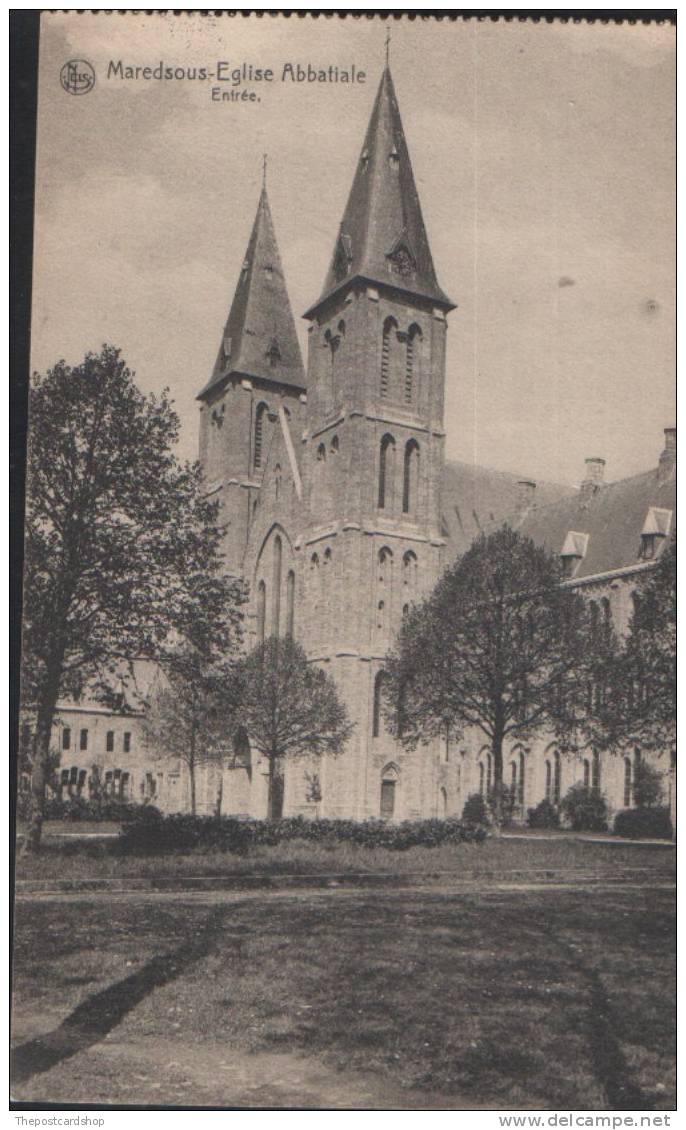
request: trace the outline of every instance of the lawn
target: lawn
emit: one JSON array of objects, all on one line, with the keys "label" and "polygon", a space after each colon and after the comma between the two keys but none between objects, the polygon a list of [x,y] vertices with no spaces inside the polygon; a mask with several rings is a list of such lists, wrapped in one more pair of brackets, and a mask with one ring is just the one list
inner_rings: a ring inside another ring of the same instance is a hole
[{"label": "lawn", "polygon": [[247,875],[350,875],[373,872],[418,877],[425,881],[442,880],[447,875],[469,878],[493,875],[503,878],[522,872],[557,870],[594,872],[616,877],[628,868],[634,873],[652,872],[673,875],[676,857],[671,845],[627,845],[605,841],[600,843],[584,842],[571,837],[554,840],[490,839],[481,844],[442,845],[434,848],[413,847],[403,852],[342,843],[329,845],[292,841],[274,846],[258,846],[243,854],[199,850],[186,854],[144,855],[122,855],[116,841],[46,841],[39,855],[18,854],[15,873],[18,879],[61,879],[72,880]]},{"label": "lawn", "polygon": [[564,889],[481,890],[467,893],[432,892],[316,893],[301,896],[99,897],[20,901],[17,906],[14,991],[15,1099],[40,1102],[266,1106],[357,1106],[375,1109],[444,1108],[669,1110],[674,1108],[674,928],[672,891],[660,889],[657,873],[653,886]]}]

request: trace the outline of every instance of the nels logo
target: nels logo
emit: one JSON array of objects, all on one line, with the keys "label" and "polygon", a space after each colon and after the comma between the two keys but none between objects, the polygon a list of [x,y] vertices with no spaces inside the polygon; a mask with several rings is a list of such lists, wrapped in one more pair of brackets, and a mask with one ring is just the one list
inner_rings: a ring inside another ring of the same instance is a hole
[{"label": "nels logo", "polygon": [[60,83],[65,92],[74,95],[81,95],[89,93],[94,87],[96,78],[94,69],[90,63],[84,60],[70,60],[63,65],[60,72]]}]

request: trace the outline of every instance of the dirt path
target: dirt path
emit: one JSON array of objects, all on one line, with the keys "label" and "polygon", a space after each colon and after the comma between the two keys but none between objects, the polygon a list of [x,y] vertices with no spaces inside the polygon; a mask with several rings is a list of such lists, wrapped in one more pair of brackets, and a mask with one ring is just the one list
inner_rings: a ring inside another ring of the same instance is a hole
[{"label": "dirt path", "polygon": [[[15,1101],[39,1101],[48,1094],[51,1102],[134,1105],[191,1105],[249,1108],[399,1109],[495,1109],[491,1104],[478,1105],[457,1095],[405,1089],[371,1073],[336,1070],[317,1058],[284,1052],[248,1054],[210,1044],[190,1046],[181,1035],[177,1040],[127,1040],[126,1044],[109,1035],[96,1046],[83,1054],[84,1064],[79,1064],[79,1056],[70,1061],[70,1071],[54,1068],[12,1088]],[[88,1092],[79,1095],[75,1079],[83,1078],[85,1068],[89,1077]]]}]

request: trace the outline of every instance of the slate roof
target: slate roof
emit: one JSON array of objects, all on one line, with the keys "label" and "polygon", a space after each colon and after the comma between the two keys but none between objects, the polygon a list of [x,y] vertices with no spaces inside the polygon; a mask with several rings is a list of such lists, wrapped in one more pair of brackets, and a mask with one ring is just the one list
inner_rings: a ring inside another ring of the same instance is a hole
[{"label": "slate roof", "polygon": [[570,533],[587,536],[585,551],[574,574],[575,581],[640,564],[641,536],[651,507],[673,512],[669,533],[675,528],[676,482],[673,474],[667,476],[655,469],[612,483],[598,485],[595,490],[583,491],[556,484],[537,482],[533,507],[522,517],[518,510],[520,477],[463,463],[449,462],[445,465],[442,498],[443,532],[448,541],[448,561],[463,553],[480,532],[487,533],[507,521],[518,530],[555,554],[561,554]]},{"label": "slate roof", "polygon": [[[447,461],[444,468],[442,488],[442,505],[443,533],[448,542],[448,561],[466,551],[480,532],[488,532],[515,515],[520,495],[519,483],[524,477],[458,461]],[[536,506],[543,507],[575,492],[573,487],[538,481],[535,490]]]},{"label": "slate roof", "polygon": [[583,491],[550,505],[535,509],[522,520],[520,531],[556,554],[560,554],[568,532],[573,531],[589,535],[586,551],[574,575],[575,580],[640,564],[641,535],[650,507],[657,507],[676,512],[676,483],[673,477],[662,482],[657,470],[651,470],[616,482],[600,485],[588,501],[584,501]]},{"label": "slate roof", "polygon": [[386,67],[383,73],[321,297],[306,316],[310,315],[324,300],[356,276],[425,297],[449,309],[455,306],[438,285],[390,70]]},{"label": "slate roof", "polygon": [[200,400],[232,373],[264,379],[306,390],[306,379],[294,321],[272,220],[266,189],[262,188],[255,220],[211,378],[198,395]]}]

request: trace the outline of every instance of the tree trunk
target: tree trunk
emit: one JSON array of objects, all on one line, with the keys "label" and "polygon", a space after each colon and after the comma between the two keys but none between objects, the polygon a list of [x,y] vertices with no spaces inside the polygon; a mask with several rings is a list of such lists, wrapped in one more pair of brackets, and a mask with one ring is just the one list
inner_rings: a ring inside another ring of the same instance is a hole
[{"label": "tree trunk", "polygon": [[493,784],[492,807],[494,834],[499,837],[502,828],[503,818],[503,735],[501,729],[496,728],[492,740],[493,770]]},{"label": "tree trunk", "polygon": [[219,772],[220,773],[217,793],[216,808],[215,810],[217,819],[221,817],[223,794],[223,766],[220,765]]},{"label": "tree trunk", "polygon": [[267,817],[269,820],[273,819],[274,790],[275,768],[275,759],[270,756],[268,760],[269,764],[268,779]]},{"label": "tree trunk", "polygon": [[191,722],[190,745],[188,765],[190,782],[191,804],[191,815],[196,816],[196,786],[195,777],[196,733],[196,728],[195,717]]},{"label": "tree trunk", "polygon": [[25,845],[30,851],[38,851],[41,842],[45,803],[45,795],[49,777],[50,763],[50,749],[52,737],[52,729],[56,711],[61,673],[61,662],[54,661],[53,670],[48,673],[38,706],[37,719],[31,782],[31,814],[30,825]]}]

